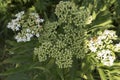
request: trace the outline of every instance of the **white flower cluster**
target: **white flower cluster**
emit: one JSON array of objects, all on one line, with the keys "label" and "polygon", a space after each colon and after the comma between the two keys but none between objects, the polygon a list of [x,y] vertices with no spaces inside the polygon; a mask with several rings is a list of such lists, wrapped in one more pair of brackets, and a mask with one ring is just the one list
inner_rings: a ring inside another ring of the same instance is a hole
[{"label": "white flower cluster", "polygon": [[24,14],[24,11],[21,11],[21,12],[15,15],[16,19],[14,19],[10,22],[8,23],[7,28],[9,28],[13,30],[13,31],[17,31],[21,29],[20,28],[21,26],[19,22]]},{"label": "white flower cluster", "polygon": [[23,42],[30,41],[33,36],[39,37],[41,35],[39,33],[41,29],[41,27],[40,22],[41,24],[44,20],[39,18],[39,15],[38,14],[34,12],[35,13],[30,13],[26,16],[24,12],[25,11],[23,11],[19,12],[19,13],[15,15],[16,19],[14,19],[10,22],[8,23],[7,27],[13,30],[14,31],[18,31],[18,33],[15,37],[15,38],[17,41],[18,42]]},{"label": "white flower cluster", "polygon": [[[30,39],[34,36],[31,32],[30,34],[30,29],[27,29],[26,32],[18,33],[15,37],[15,38],[17,41],[18,42],[23,42],[30,41]],[[25,35],[25,33],[26,33],[26,34]]]},{"label": "white flower cluster", "polygon": [[87,41],[87,45],[90,50],[92,53],[96,53],[97,58],[96,56],[96,58],[104,65],[111,66],[113,63],[115,59],[115,54],[113,53],[119,50],[120,50],[120,43],[115,45],[113,44],[113,40],[117,39],[117,35],[116,35],[115,31],[110,30],[106,30],[103,32],[99,32],[99,35],[96,37],[91,38],[91,40],[89,41]]},{"label": "white flower cluster", "polygon": [[100,61],[101,59],[101,62],[104,64],[102,65],[112,66],[115,59],[115,55],[114,54],[111,50],[107,49],[103,49],[103,50],[97,52],[97,57]]}]

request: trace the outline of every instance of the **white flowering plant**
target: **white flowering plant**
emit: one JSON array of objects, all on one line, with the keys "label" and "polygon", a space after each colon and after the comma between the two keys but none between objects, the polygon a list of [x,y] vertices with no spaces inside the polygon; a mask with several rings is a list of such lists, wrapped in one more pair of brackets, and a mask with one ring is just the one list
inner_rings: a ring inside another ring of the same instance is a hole
[{"label": "white flowering plant", "polygon": [[[0,80],[119,80],[120,78],[120,33],[119,28],[120,30],[119,14],[120,0],[0,0],[0,26],[1,24],[0,31],[0,43],[5,44],[4,46],[0,44],[0,54],[1,52],[4,54],[0,55]],[[5,78],[1,78],[1,76],[4,77]]]},{"label": "white flowering plant", "polygon": [[39,37],[40,35],[40,30],[42,29],[40,23],[43,23],[44,20],[40,18],[41,17],[37,14],[39,13],[33,12],[28,13],[30,14],[26,14],[24,13],[26,12],[22,11],[20,12],[15,15],[15,19],[12,19],[11,22],[8,23],[7,28],[9,28],[13,30],[15,32],[17,32],[17,35],[15,35],[15,40],[16,38],[17,42],[23,42],[30,41],[33,36]]},{"label": "white flowering plant", "polygon": [[97,58],[99,62],[98,63],[100,62],[104,65],[108,66],[112,66],[116,58],[115,57],[115,52],[119,52],[120,50],[120,46],[119,45],[120,43],[115,44],[114,41],[115,39],[116,41],[118,37],[117,36],[115,32],[116,31],[110,30],[105,30],[102,32],[103,31],[99,31],[97,36],[94,37],[87,41],[87,45],[90,51],[90,53],[94,53],[96,58],[96,60]]}]

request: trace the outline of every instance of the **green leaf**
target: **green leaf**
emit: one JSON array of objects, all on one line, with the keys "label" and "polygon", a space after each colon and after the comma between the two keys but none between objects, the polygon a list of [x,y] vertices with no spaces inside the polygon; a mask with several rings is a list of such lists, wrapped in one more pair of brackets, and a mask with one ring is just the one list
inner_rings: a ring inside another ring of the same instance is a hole
[{"label": "green leaf", "polygon": [[22,72],[28,71],[30,69],[29,66],[25,65],[20,67],[15,68],[11,68],[8,70],[4,72],[0,73],[0,76],[5,76],[17,73]]},{"label": "green leaf", "polygon": [[40,70],[44,72],[50,73],[50,71],[44,67],[36,66],[35,67],[31,67],[31,69],[36,69]]},{"label": "green leaf", "polygon": [[64,77],[62,69],[57,69],[58,75],[60,76],[61,80],[65,80]]},{"label": "green leaf", "polygon": [[101,80],[107,80],[106,75],[102,69],[98,68],[97,69],[100,75]]},{"label": "green leaf", "polygon": [[120,80],[120,75],[118,76],[113,76],[114,80]]},{"label": "green leaf", "polygon": [[18,74],[13,74],[8,76],[6,79],[7,80],[31,80],[29,76],[27,74],[21,73],[16,73]]},{"label": "green leaf", "polygon": [[27,55],[29,54],[25,55],[16,55],[12,57],[6,59],[1,63],[5,64],[8,63],[12,63],[13,64],[18,63],[31,62],[32,60],[32,55],[31,54]]}]

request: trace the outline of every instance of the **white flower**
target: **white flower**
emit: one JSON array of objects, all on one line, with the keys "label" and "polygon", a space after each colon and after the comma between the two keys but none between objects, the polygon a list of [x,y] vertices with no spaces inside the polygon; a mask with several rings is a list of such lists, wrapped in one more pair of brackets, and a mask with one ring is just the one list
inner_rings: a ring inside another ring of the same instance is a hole
[{"label": "white flower", "polygon": [[31,32],[31,30],[30,29],[26,29],[26,32]]},{"label": "white flower", "polygon": [[115,45],[115,51],[120,51],[120,43],[119,43]]},{"label": "white flower", "polygon": [[30,41],[31,38],[29,37],[27,37],[26,41]]},{"label": "white flower", "polygon": [[91,52],[96,52],[97,50],[97,48],[95,47],[90,47],[89,50],[90,48]]},{"label": "white flower", "polygon": [[36,37],[39,37],[40,36],[38,32],[36,35]]},{"label": "white flower", "polygon": [[34,31],[32,31],[32,34],[34,34]]},{"label": "white flower", "polygon": [[117,36],[115,32],[116,31],[109,30],[105,30],[103,33],[103,35],[107,36],[111,39],[113,39],[117,38]]},{"label": "white flower", "polygon": [[97,58],[98,57],[101,59],[105,59],[109,54],[110,56],[111,52],[110,50],[106,50],[102,49],[104,50],[98,52],[97,54]]},{"label": "white flower", "polygon": [[12,21],[8,23],[7,28],[9,28],[13,30],[14,30],[14,28],[16,24],[15,20],[12,20]]},{"label": "white flower", "polygon": [[96,45],[100,46],[98,45],[103,45],[103,41],[101,39],[97,38],[96,43]]},{"label": "white flower", "polygon": [[40,19],[40,22],[44,22],[44,19]]},{"label": "white flower", "polygon": [[30,40],[33,35],[28,33],[26,33],[26,34],[21,36],[20,32],[19,34],[15,36],[15,38],[17,41],[18,42],[23,42],[30,41]]},{"label": "white flower", "polygon": [[8,23],[7,28],[9,28],[13,30],[13,31],[17,31],[20,30],[20,26],[21,27],[19,23],[18,24],[19,20],[20,19],[13,19],[12,21]]},{"label": "white flower", "polygon": [[21,37],[17,35],[16,37],[15,35],[15,39],[18,41],[16,42],[21,42],[22,41]]},{"label": "white flower", "polygon": [[109,58],[102,60],[100,61],[104,64],[102,65],[111,66],[112,66],[114,62],[115,58],[116,57],[110,56],[109,57]]},{"label": "white flower", "polygon": [[37,23],[41,23],[44,22],[44,19],[37,18],[36,21]]},{"label": "white flower", "polygon": [[103,33],[104,34],[108,34],[106,35],[110,34],[110,31],[109,30],[105,30]]},{"label": "white flower", "polygon": [[88,42],[88,46],[91,51],[92,52],[96,52],[96,49],[98,48],[96,48],[94,43],[92,39]]},{"label": "white flower", "polygon": [[98,51],[97,56],[97,60],[98,58],[101,62],[102,63],[104,64],[102,65],[111,66],[112,66],[115,59],[115,55],[114,57],[113,52],[107,49],[106,51],[105,49],[101,51]]},{"label": "white flower", "polygon": [[99,47],[101,47],[99,46],[103,44],[103,42],[101,40],[96,38],[95,41],[92,37],[88,44],[88,46],[91,51],[92,52],[96,52],[98,48]]},{"label": "white flower", "polygon": [[18,20],[21,19],[22,15],[23,17],[24,11],[22,11],[18,13],[14,16],[16,16]]},{"label": "white flower", "polygon": [[27,38],[29,38],[33,37],[33,34],[25,33],[27,34],[25,34]]},{"label": "white flower", "polygon": [[25,42],[27,41],[26,36],[22,36],[21,39],[21,43],[22,41]]},{"label": "white flower", "polygon": [[120,43],[116,44],[116,47],[119,48],[120,48]]}]

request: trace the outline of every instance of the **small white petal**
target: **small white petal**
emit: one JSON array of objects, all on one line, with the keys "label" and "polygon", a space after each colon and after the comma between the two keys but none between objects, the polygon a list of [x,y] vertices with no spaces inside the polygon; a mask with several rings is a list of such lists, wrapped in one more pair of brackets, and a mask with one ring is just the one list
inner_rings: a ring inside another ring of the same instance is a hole
[{"label": "small white petal", "polygon": [[40,19],[40,22],[44,22],[44,19]]},{"label": "small white petal", "polygon": [[36,37],[39,37],[40,36],[38,32],[36,35]]},{"label": "small white petal", "polygon": [[30,29],[26,29],[26,32],[31,32],[31,30]]}]

